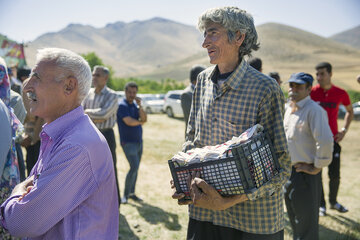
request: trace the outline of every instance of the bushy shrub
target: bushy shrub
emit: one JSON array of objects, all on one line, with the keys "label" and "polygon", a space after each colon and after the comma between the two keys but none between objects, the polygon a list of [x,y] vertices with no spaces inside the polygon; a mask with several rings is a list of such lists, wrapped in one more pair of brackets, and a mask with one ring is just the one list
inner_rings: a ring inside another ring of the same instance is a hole
[{"label": "bushy shrub", "polygon": [[146,79],[128,78],[118,78],[114,77],[109,80],[108,85],[111,88],[117,91],[123,91],[126,84],[126,83],[131,81],[136,83],[139,87],[139,93],[165,93],[168,91],[173,90],[184,89],[185,85],[184,84],[173,79],[163,79],[159,81]]},{"label": "bushy shrub", "polygon": [[360,92],[353,90],[347,90],[348,93],[352,104],[353,103],[360,101]]}]

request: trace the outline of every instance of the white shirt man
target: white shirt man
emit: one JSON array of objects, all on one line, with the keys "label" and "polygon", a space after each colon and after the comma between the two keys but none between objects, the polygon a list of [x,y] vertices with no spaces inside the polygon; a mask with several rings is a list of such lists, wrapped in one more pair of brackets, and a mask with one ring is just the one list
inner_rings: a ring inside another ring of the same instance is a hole
[{"label": "white shirt man", "polygon": [[284,119],[284,126],[290,155],[292,164],[292,174],[286,186],[285,201],[290,221],[293,231],[294,239],[318,239],[318,223],[319,213],[318,209],[320,201],[321,185],[321,169],[329,165],[331,161],[332,157],[333,142],[332,133],[329,126],[326,112],[318,104],[311,100],[310,95],[313,78],[311,75],[301,72],[292,75],[289,81],[289,96],[291,100],[290,106],[286,111]]}]

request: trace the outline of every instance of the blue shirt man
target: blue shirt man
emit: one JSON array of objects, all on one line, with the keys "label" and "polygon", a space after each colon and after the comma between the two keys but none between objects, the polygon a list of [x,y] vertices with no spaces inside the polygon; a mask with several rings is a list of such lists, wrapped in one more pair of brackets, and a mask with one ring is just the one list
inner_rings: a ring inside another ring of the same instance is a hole
[{"label": "blue shirt man", "polygon": [[134,126],[130,126],[125,123],[122,119],[125,117],[130,117],[134,119],[139,119],[139,111],[138,106],[135,102],[131,103],[127,102],[126,98],[123,98],[120,103],[119,106],[117,113],[118,119],[118,125],[120,136],[120,141],[121,145],[123,145],[127,143],[141,143],[142,141],[142,126],[140,125]]},{"label": "blue shirt man", "polygon": [[141,105],[141,99],[136,96],[138,89],[137,83],[132,82],[128,82],[125,87],[125,98],[120,102],[119,107],[117,113],[117,120],[120,138],[120,142],[126,157],[130,165],[130,169],[126,176],[124,194],[121,203],[127,204],[128,198],[132,199],[136,201],[143,201],[135,195],[135,188],[137,177],[138,170],[141,158],[143,148],[142,141],[142,125],[147,121],[147,116]]}]

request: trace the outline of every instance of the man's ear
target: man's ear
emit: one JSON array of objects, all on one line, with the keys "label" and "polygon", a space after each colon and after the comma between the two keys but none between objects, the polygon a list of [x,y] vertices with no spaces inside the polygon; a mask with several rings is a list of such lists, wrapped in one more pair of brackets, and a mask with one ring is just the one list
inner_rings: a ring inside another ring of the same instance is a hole
[{"label": "man's ear", "polygon": [[246,33],[245,35],[245,33],[242,33],[239,31],[236,32],[235,43],[238,44],[236,45],[240,47],[243,42],[245,38]]},{"label": "man's ear", "polygon": [[312,89],[312,85],[309,85],[306,90],[307,90],[308,94],[310,95]]},{"label": "man's ear", "polygon": [[71,76],[66,79],[65,78],[64,87],[64,91],[66,95],[70,95],[72,94],[74,90],[76,90],[78,86],[77,85],[77,79],[75,77]]}]

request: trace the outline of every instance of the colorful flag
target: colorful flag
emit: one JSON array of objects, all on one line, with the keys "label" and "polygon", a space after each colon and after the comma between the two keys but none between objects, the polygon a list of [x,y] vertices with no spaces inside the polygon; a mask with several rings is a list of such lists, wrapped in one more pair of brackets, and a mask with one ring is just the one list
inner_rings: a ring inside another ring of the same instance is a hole
[{"label": "colorful flag", "polygon": [[22,44],[18,44],[17,42],[10,40],[5,37],[1,35],[0,36],[0,56],[4,58],[8,67],[12,67],[15,66],[18,68],[22,68],[26,65],[26,61],[24,51],[24,45]]}]

